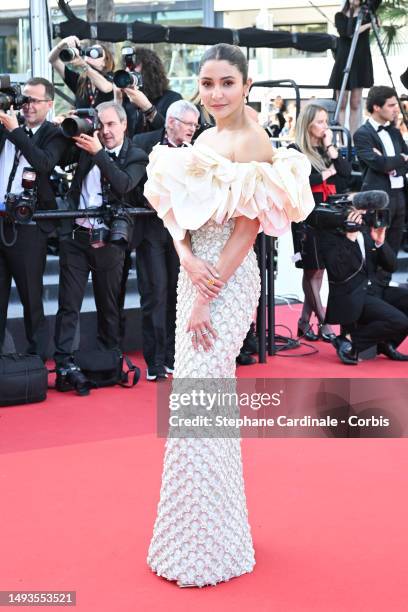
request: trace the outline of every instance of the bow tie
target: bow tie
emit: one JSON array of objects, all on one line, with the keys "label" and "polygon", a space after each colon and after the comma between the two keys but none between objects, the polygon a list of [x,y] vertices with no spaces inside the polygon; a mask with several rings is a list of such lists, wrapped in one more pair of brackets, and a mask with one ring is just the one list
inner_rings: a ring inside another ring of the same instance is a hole
[{"label": "bow tie", "polygon": [[117,154],[115,152],[111,152],[107,151],[110,158],[114,160],[117,159]]},{"label": "bow tie", "polygon": [[26,127],[24,127],[24,130],[26,134],[27,134],[29,138],[33,137],[33,131],[30,129]]},{"label": "bow tie", "polygon": [[387,130],[385,131],[390,132],[392,128],[392,124],[385,126],[384,125],[380,125],[377,130],[377,132],[381,132],[383,130]]}]

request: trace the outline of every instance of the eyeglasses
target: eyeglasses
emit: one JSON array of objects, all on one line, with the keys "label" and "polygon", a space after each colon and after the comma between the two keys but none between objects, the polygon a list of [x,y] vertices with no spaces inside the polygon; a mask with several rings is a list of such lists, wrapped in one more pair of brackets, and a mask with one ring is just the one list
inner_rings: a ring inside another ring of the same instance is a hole
[{"label": "eyeglasses", "polygon": [[28,106],[31,104],[35,106],[37,106],[41,103],[46,101],[50,101],[50,99],[38,99],[30,97],[26,97],[23,103],[24,106]]},{"label": "eyeglasses", "polygon": [[180,119],[176,117],[174,117],[174,119],[185,125],[189,127],[195,131],[200,127],[199,124],[191,122],[187,122]]}]

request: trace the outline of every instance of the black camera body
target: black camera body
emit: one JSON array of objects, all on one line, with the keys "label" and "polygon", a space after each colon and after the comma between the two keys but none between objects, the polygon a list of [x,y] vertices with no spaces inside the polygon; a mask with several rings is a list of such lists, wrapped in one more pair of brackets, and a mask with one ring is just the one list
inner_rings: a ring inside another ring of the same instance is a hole
[{"label": "black camera body", "polygon": [[37,190],[36,183],[37,173],[30,167],[25,167],[23,170],[22,181],[23,192],[20,194],[7,193],[5,198],[5,202],[0,204],[0,215],[5,217],[12,222],[26,223],[30,222],[37,208]]},{"label": "black camera body", "polygon": [[85,47],[68,47],[60,51],[59,55],[59,59],[65,63],[72,62],[75,58],[87,56],[93,59],[97,59],[103,56],[103,49],[97,45]]},{"label": "black camera body", "polygon": [[86,108],[84,109],[77,109],[73,115],[64,119],[61,125],[61,130],[65,137],[72,138],[82,133],[92,135],[100,126],[97,110],[92,108]]},{"label": "black camera body", "polygon": [[[375,228],[388,227],[390,224],[389,198],[385,191],[373,190],[372,191],[362,192],[354,196],[352,201],[347,194],[338,194],[329,196],[328,203],[317,205],[307,219],[307,223],[317,229],[326,230],[340,230],[346,232],[360,231],[369,228]],[[347,218],[352,211],[357,209],[362,211],[363,224],[359,224],[349,221]]]},{"label": "black camera body", "polygon": [[12,84],[10,81],[10,75],[0,75],[0,110],[6,112],[12,107],[16,110],[20,110],[23,106],[28,100],[28,97],[23,95],[21,91],[21,86],[18,84]]},{"label": "black camera body", "polygon": [[112,192],[110,185],[106,180],[102,180],[102,204],[104,221],[109,228],[109,242],[122,246],[127,246],[131,240],[132,228],[132,220],[126,209],[124,203],[117,199]]}]

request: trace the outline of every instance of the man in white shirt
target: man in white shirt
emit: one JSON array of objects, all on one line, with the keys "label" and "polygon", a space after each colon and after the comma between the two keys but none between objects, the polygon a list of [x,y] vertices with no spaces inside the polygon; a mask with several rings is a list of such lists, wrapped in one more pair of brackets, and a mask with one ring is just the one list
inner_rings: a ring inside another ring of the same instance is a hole
[{"label": "man in white shirt", "polygon": [[[109,229],[105,218],[78,218],[73,225],[71,234],[60,241],[60,263],[59,308],[56,318],[55,341],[55,359],[57,367],[56,388],[61,391],[72,390],[72,385],[68,384],[61,372],[75,366],[72,355],[76,328],[88,277],[91,272],[98,319],[98,343],[105,348],[118,348],[120,340],[119,328],[120,314],[118,305],[124,258],[124,249],[110,241]],[[109,204],[118,205],[124,202],[131,203],[131,194],[144,174],[148,159],[146,154],[131,143],[125,134],[127,127],[126,114],[122,107],[114,102],[104,102],[97,107],[100,127],[93,135],[81,134],[73,139],[81,151],[70,191],[71,200],[78,210],[99,207],[103,202],[102,192],[109,194]]]},{"label": "man in white shirt", "polygon": [[[44,210],[56,208],[55,193],[49,177],[65,152],[68,143],[58,127],[46,120],[48,112],[52,109],[54,96],[54,87],[48,80],[38,77],[27,80],[22,92],[25,97],[21,112],[21,126],[18,117],[12,108],[5,112],[0,110],[0,206],[5,209],[6,193],[17,195],[22,194],[22,175],[25,167],[31,167],[36,173],[35,189],[37,193],[37,209]],[[0,234],[0,351],[4,341],[9,297],[12,279],[14,279],[24,310],[24,321],[29,353],[39,354],[44,360],[47,356],[49,337],[43,306],[43,275],[46,261],[47,243],[47,234],[54,229],[53,223],[46,221],[23,223],[15,222],[4,210],[0,220],[4,230]]]},{"label": "man in white shirt", "polygon": [[[405,221],[406,207],[406,196],[405,187],[408,168],[408,147],[399,130],[395,127],[394,123],[398,117],[399,108],[395,90],[386,86],[374,86],[369,91],[366,105],[371,118],[354,133],[354,141],[358,158],[363,171],[363,180],[362,191],[377,189],[386,191],[390,198],[390,225],[387,231],[387,241],[396,255],[401,244]],[[390,278],[390,274],[383,274],[384,282],[388,284]]]}]

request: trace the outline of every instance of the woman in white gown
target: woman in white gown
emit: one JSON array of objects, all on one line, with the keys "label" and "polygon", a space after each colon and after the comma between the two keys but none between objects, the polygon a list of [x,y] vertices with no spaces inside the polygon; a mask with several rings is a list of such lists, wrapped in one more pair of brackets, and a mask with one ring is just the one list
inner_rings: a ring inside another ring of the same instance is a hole
[{"label": "woman in white gown", "polygon": [[[217,125],[200,135],[193,147],[174,149],[158,145],[151,154],[145,194],[173,236],[181,265],[178,290],[174,379],[233,379],[235,375],[235,360],[257,307],[260,289],[259,271],[252,247],[260,227],[270,235],[279,235],[288,229],[290,222],[303,220],[314,207],[309,185],[310,164],[303,155],[293,150],[274,153],[266,133],[245,112],[244,102],[250,88],[245,57],[239,48],[220,43],[206,51],[201,61],[199,75],[200,98],[208,111],[215,119]],[[159,507],[148,555],[148,564],[154,572],[183,586],[201,586],[218,583],[251,571],[255,565],[253,544],[248,520],[242,468],[240,440],[236,438],[169,438],[166,447]]]}]

